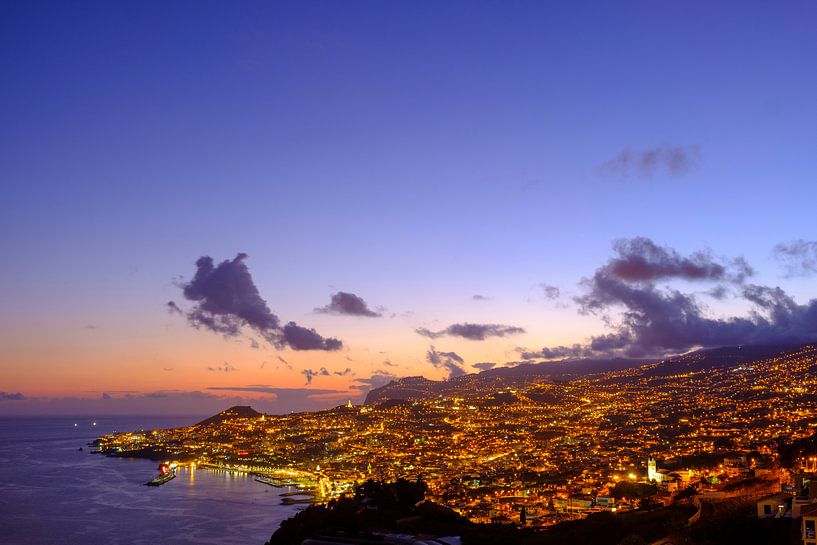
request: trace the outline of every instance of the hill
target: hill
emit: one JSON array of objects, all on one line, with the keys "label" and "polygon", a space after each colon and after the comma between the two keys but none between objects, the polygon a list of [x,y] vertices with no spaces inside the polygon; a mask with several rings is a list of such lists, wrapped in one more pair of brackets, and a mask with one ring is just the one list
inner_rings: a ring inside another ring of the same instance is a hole
[{"label": "hill", "polygon": [[257,418],[263,415],[249,406],[233,406],[196,424],[196,426],[205,426],[210,424],[214,424],[229,420],[238,419]]},{"label": "hill", "polygon": [[778,355],[783,355],[800,350],[803,345],[799,344],[783,344],[721,347],[700,350],[662,360],[617,358],[607,359],[579,359],[526,363],[508,367],[502,367],[445,380],[435,381],[421,376],[405,377],[369,391],[364,404],[371,405],[382,403],[388,400],[412,400],[431,399],[441,396],[454,396],[469,397],[476,391],[495,391],[523,386],[532,381],[550,380],[554,382],[569,380],[589,375],[642,367],[641,377],[661,377],[679,375],[690,372],[751,363]]}]

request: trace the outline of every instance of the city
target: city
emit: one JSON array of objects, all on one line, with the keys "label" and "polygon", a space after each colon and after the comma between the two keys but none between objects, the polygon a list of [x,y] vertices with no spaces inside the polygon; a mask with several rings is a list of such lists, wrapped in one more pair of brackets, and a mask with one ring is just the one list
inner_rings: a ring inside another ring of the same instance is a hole
[{"label": "city", "polygon": [[556,380],[530,373],[518,375],[508,387],[496,390],[496,380],[480,380],[484,373],[466,376],[468,386],[455,395],[440,395],[432,399],[390,399],[371,405],[346,405],[323,411],[275,416],[257,413],[248,407],[236,407],[188,428],[107,435],[98,442],[103,453],[119,456],[149,456],[226,470],[251,472],[279,479],[279,484],[302,484],[320,503],[351,492],[365,480],[421,479],[430,487],[427,496],[476,522],[509,522],[531,526],[545,526],[599,511],[622,512],[653,504],[669,505],[693,491],[702,498],[758,497],[795,490],[797,475],[815,472],[815,456],[781,460],[779,446],[812,437],[817,426],[817,345],[806,345],[790,351],[745,362],[739,350],[713,353],[722,363],[711,367],[712,353],[702,352],[633,368]]}]

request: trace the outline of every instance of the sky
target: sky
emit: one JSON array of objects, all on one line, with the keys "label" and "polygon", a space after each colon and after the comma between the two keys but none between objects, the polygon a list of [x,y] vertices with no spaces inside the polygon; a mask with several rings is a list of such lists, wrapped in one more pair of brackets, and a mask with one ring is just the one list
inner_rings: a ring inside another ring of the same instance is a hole
[{"label": "sky", "polygon": [[405,375],[442,379],[486,368],[559,358],[624,356],[647,359],[707,346],[788,340],[817,340],[817,244],[813,207],[817,193],[817,3],[717,2],[435,2],[143,2],[130,4],[90,2],[4,2],[0,8],[0,181],[0,414],[90,414],[143,413],[206,414],[240,402],[273,412],[313,409],[362,398],[368,388]]}]

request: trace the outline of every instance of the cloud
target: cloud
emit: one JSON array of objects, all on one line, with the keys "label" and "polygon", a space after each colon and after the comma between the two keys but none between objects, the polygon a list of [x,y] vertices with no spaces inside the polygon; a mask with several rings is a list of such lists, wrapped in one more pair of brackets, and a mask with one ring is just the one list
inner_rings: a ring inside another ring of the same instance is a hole
[{"label": "cloud", "polygon": [[383,365],[390,367],[397,367],[398,365],[394,363],[389,360],[384,360],[383,363]]},{"label": "cloud", "polygon": [[550,285],[543,283],[538,284],[542,289],[545,299],[554,300],[559,298],[561,293],[559,288],[555,286]]},{"label": "cloud", "polygon": [[502,337],[525,333],[524,329],[520,327],[496,324],[487,324],[460,323],[453,324],[442,330],[436,332],[425,328],[416,328],[416,333],[429,338],[434,339],[444,336],[456,336],[471,340],[484,340],[489,337]]},{"label": "cloud", "polygon": [[184,315],[184,313],[180,307],[173,301],[168,301],[165,306],[169,314],[175,314]]},{"label": "cloud", "polygon": [[381,313],[371,310],[362,298],[352,293],[340,291],[331,296],[331,301],[328,305],[315,309],[315,312],[322,313],[328,313],[342,315],[373,317],[382,317]]},{"label": "cloud", "polygon": [[482,371],[489,370],[495,368],[498,364],[494,362],[481,362],[479,363],[474,363],[473,366],[475,368]]},{"label": "cloud", "polygon": [[427,361],[436,367],[448,371],[448,379],[457,377],[467,374],[463,366],[464,362],[463,358],[454,352],[445,352],[437,351],[432,345],[427,352],[426,357]]},{"label": "cloud", "polygon": [[601,165],[601,170],[624,178],[635,177],[649,179],[662,172],[671,176],[680,176],[697,168],[700,163],[700,152],[698,146],[656,146],[656,147],[639,150],[627,149],[622,150],[617,156]]},{"label": "cloud", "polygon": [[318,370],[304,369],[300,372],[305,376],[307,385],[311,384],[314,377],[321,376],[330,376],[330,372],[326,368],[322,367]]},{"label": "cloud", "polygon": [[742,257],[736,258],[726,263],[716,260],[709,251],[699,251],[685,257],[673,249],[665,246],[659,246],[647,237],[636,237],[629,239],[620,239],[613,242],[613,248],[617,255],[609,260],[602,270],[604,274],[623,281],[644,282],[671,279],[728,281],[739,284],[755,273]]},{"label": "cloud", "polygon": [[555,359],[578,358],[592,355],[592,351],[586,347],[579,344],[575,344],[571,346],[566,346],[546,347],[539,350],[533,351],[523,348],[516,348],[523,360],[540,359]]},{"label": "cloud", "polygon": [[[294,412],[320,410],[335,406],[349,398],[350,392],[330,390],[298,388],[274,388],[261,385],[251,385],[245,388],[214,386],[206,391],[187,391],[167,390],[127,394],[104,401],[98,394],[91,398],[70,397],[54,398],[31,398],[19,403],[2,403],[0,410],[4,414],[37,415],[94,414],[121,415],[139,415],[178,416],[174,425],[192,425],[229,407],[237,405],[250,405],[257,410],[271,414],[284,414]],[[134,420],[133,428],[149,426],[151,420]],[[0,400],[5,399],[0,393]]]},{"label": "cloud", "polygon": [[265,393],[277,395],[298,396],[314,397],[315,396],[330,394],[343,394],[347,392],[337,390],[325,389],[295,388],[290,388],[274,387],[263,385],[252,385],[240,387],[224,386],[207,387],[207,391],[235,391],[244,392]]},{"label": "cloud", "polygon": [[485,301],[490,299],[491,298],[480,294],[474,294],[472,297],[473,300],[480,301]]},{"label": "cloud", "polygon": [[788,244],[778,244],[774,247],[773,252],[774,257],[783,264],[787,271],[787,277],[798,276],[808,276],[817,273],[817,241],[806,241],[801,239]]},{"label": "cloud", "polygon": [[216,367],[208,366],[207,369],[208,371],[217,372],[226,372],[224,373],[234,372],[239,370],[238,368],[233,366],[229,363],[225,361],[223,365]]},{"label": "cloud", "polygon": [[109,400],[113,398],[108,394],[103,392],[101,396],[101,399],[105,400]]},{"label": "cloud", "polygon": [[232,337],[240,335],[242,327],[249,327],[279,349],[287,347],[297,350],[336,350],[342,347],[342,342],[334,338],[324,338],[315,331],[290,322],[282,328],[279,319],[269,308],[266,301],[262,298],[246,265],[247,254],[240,253],[232,260],[225,260],[216,266],[210,256],[200,257],[196,263],[197,269],[192,281],[180,283],[185,299],[194,303],[194,307],[185,313],[174,301],[167,303],[168,311],[185,315],[191,325]]},{"label": "cloud", "polygon": [[0,391],[0,401],[22,401],[28,399],[22,393],[18,392],[16,393]]},{"label": "cloud", "polygon": [[295,350],[312,350],[335,351],[342,348],[342,342],[335,338],[324,338],[314,330],[299,326],[293,322],[289,322],[283,329],[283,341],[281,344],[286,345]]},{"label": "cloud", "polygon": [[[669,248],[659,247],[646,238],[615,242],[616,255],[582,283],[587,293],[576,298],[581,312],[601,316],[611,329],[609,333],[592,337],[587,344],[546,348],[536,351],[520,350],[523,359],[580,357],[617,354],[636,357],[655,356],[682,352],[695,348],[760,343],[813,341],[817,336],[817,299],[800,306],[780,288],[742,284],[752,270],[742,259],[736,259],[725,263],[717,262],[707,253],[701,251],[686,258]],[[749,315],[724,318],[709,318],[695,296],[671,287],[658,287],[654,281],[676,279],[729,283],[738,291],[737,296],[754,306]]]},{"label": "cloud", "polygon": [[352,375],[354,374],[351,368],[348,367],[341,371],[334,371],[333,374],[339,376],[345,376]]},{"label": "cloud", "polygon": [[361,377],[355,378],[353,382],[357,383],[352,386],[352,388],[362,391],[365,395],[369,390],[381,387],[400,378],[396,375],[384,370],[377,370],[370,377],[366,378]]},{"label": "cloud", "polygon": [[293,368],[292,366],[287,360],[280,356],[277,356],[277,358],[287,369],[292,370]]}]

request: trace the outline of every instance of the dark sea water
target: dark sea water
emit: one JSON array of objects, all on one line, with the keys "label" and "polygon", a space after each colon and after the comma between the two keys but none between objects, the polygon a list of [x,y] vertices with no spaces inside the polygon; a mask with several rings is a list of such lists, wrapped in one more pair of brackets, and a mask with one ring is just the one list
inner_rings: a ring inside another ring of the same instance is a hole
[{"label": "dark sea water", "polygon": [[155,462],[104,457],[90,454],[86,443],[107,432],[176,427],[193,424],[197,418],[129,417],[95,419],[78,417],[0,417],[0,543],[5,545],[176,544],[262,545],[280,524],[304,506],[281,506],[279,494],[285,490],[258,483],[250,477],[201,469],[181,468],[177,478],[160,487],[148,487],[143,484],[158,473]]}]

